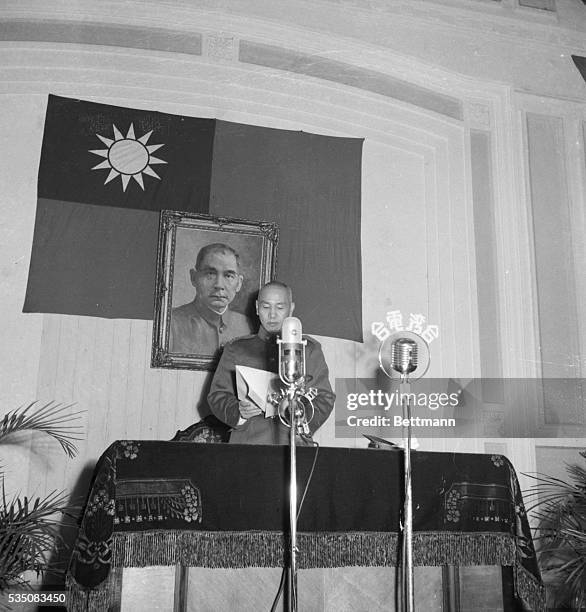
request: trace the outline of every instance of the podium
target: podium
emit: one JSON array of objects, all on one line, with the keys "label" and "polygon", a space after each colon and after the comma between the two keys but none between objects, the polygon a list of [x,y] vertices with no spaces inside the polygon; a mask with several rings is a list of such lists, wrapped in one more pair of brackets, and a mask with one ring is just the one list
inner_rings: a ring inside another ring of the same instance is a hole
[{"label": "podium", "polygon": [[[68,573],[71,610],[106,611],[131,587],[129,581],[144,580],[143,592],[158,579],[147,578],[158,567],[173,587],[174,608],[182,609],[187,583],[203,596],[207,587],[226,601],[243,596],[238,609],[245,609],[246,589],[238,586],[238,576],[244,578],[240,584],[258,585],[267,578],[275,594],[286,554],[288,447],[144,441],[117,441],[106,450],[97,464]],[[414,562],[416,569],[416,592],[432,587],[428,609],[449,610],[450,593],[469,569],[493,566],[482,574],[505,575],[503,609],[520,601],[532,610],[545,610],[545,598],[523,502],[514,470],[507,458],[497,455],[413,452]],[[300,597],[304,599],[304,587],[313,604],[300,609],[325,610],[339,596],[334,587],[350,584],[353,594],[362,583],[367,594],[369,581],[383,587],[379,596],[391,610],[399,545],[399,520],[402,501],[402,453],[398,451],[321,448],[299,518],[298,528]],[[298,448],[298,489],[303,491],[315,457],[315,448]],[[228,577],[225,588],[217,585],[221,575]],[[131,596],[122,608],[130,609]],[[351,580],[362,574],[359,584]],[[347,604],[355,612],[356,603]]]}]

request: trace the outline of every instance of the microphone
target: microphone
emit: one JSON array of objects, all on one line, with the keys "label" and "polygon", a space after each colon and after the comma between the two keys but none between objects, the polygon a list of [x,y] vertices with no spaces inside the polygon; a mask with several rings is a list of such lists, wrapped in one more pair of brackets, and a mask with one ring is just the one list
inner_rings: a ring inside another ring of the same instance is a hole
[{"label": "microphone", "polygon": [[418,350],[417,343],[413,340],[406,338],[399,338],[392,344],[391,351],[391,365],[393,369],[404,377],[417,369],[418,361]]},{"label": "microphone", "polygon": [[278,341],[279,347],[279,374],[282,381],[287,384],[293,384],[305,377],[305,346],[307,342],[302,337],[302,328],[301,321],[295,317],[286,317],[283,322],[281,336],[283,337]]},{"label": "microphone", "polygon": [[284,424],[295,429],[298,435],[309,435],[308,421],[301,395],[304,393],[305,363],[305,348],[307,341],[302,338],[302,326],[300,320],[295,317],[286,317],[283,322],[281,333],[281,339],[277,340],[279,347],[279,375],[282,382],[288,385],[288,390],[279,407],[279,417]]},{"label": "microphone", "polygon": [[410,374],[409,379],[413,381],[423,377],[429,368],[430,362],[430,351],[427,342],[419,335],[407,330],[398,330],[390,335],[381,343],[378,354],[380,366],[383,372],[389,379],[394,380],[401,378],[405,383],[405,378]]}]

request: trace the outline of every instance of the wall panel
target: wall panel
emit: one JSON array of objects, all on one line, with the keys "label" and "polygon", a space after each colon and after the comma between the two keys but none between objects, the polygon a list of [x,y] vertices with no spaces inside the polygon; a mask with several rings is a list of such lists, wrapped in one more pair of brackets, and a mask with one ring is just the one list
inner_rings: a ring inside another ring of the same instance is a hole
[{"label": "wall panel", "polygon": [[[565,160],[565,138],[563,118],[527,113],[528,162],[533,228],[536,295],[540,344],[540,359],[543,378],[572,378],[580,376],[580,357],[577,309],[573,242],[574,238],[570,222],[570,207]],[[546,425],[583,424],[584,420],[581,397],[570,392],[563,397],[553,395],[545,384],[544,389],[544,413]]]}]

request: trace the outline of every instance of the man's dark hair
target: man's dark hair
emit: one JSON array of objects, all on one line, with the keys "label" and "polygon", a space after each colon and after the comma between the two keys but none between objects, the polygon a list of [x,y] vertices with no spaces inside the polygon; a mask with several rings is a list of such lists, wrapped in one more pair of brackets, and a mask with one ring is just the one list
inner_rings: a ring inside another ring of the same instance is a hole
[{"label": "man's dark hair", "polygon": [[195,269],[199,271],[201,269],[201,265],[205,257],[210,254],[218,252],[225,253],[227,252],[233,254],[236,260],[238,269],[240,265],[240,261],[239,254],[233,248],[223,243],[213,243],[204,246],[199,251],[197,256],[195,265]]}]

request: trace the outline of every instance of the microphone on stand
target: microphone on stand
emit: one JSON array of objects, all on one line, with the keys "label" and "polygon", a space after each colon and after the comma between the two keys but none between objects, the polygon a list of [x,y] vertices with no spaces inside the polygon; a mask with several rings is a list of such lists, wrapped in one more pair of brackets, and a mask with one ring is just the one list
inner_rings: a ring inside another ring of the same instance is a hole
[{"label": "microphone on stand", "polygon": [[288,317],[284,319],[281,331],[281,338],[277,340],[279,348],[279,375],[281,380],[286,386],[286,393],[279,405],[278,415],[283,425],[290,427],[289,436],[289,511],[290,533],[289,557],[288,608],[289,612],[297,612],[298,608],[297,583],[297,517],[298,516],[296,435],[310,434],[308,420],[302,399],[305,392],[305,348],[307,341],[302,339],[302,328],[300,320],[295,317]]},{"label": "microphone on stand", "polygon": [[407,376],[411,382],[423,377],[427,371],[430,363],[430,353],[428,343],[419,335],[407,330],[401,330],[393,333],[382,342],[379,348],[379,364],[383,372],[389,379],[394,380],[401,379],[404,383]]},{"label": "microphone on stand", "polygon": [[400,373],[402,377],[406,377],[417,369],[418,361],[418,347],[416,341],[403,337],[394,341],[391,348],[391,365],[394,370]]},{"label": "microphone on stand", "polygon": [[281,335],[281,339],[277,340],[279,347],[279,374],[282,381],[286,384],[293,384],[305,377],[305,346],[307,342],[302,339],[302,325],[300,320],[295,317],[286,317],[283,322]]},{"label": "microphone on stand", "polygon": [[[308,420],[304,405],[299,396],[304,393],[305,365],[305,348],[307,341],[302,338],[302,328],[301,321],[295,317],[286,317],[283,322],[281,334],[281,339],[276,340],[279,346],[279,375],[282,382],[288,386],[287,393],[279,408],[279,416],[284,424],[295,427],[297,435],[309,435]],[[288,423],[284,412],[289,409]]]},{"label": "microphone on stand", "polygon": [[[403,536],[401,547],[400,563],[401,571],[400,577],[401,595],[400,599],[401,609],[405,612],[414,612],[413,536],[413,511],[411,471],[411,408],[409,400],[410,388],[409,375],[413,373],[413,379],[421,378],[426,372],[430,363],[429,347],[422,337],[410,331],[398,331],[386,338],[382,343],[379,349],[379,361],[382,371],[391,379],[396,379],[400,377],[401,401],[403,412],[403,417],[408,419],[407,432],[404,436],[404,475]],[[407,399],[403,401],[403,393]],[[391,350],[387,350],[390,344]]]}]

